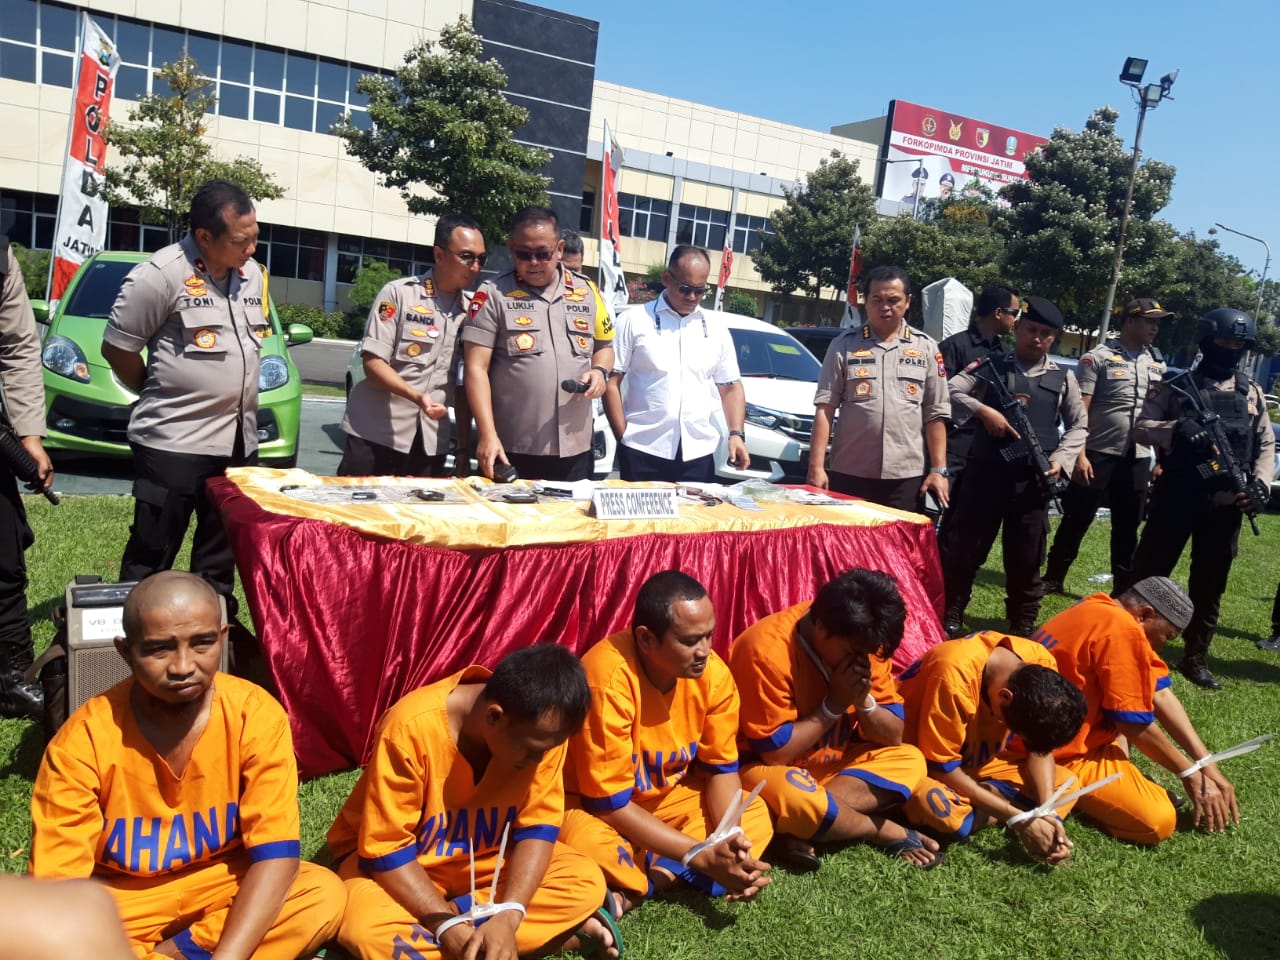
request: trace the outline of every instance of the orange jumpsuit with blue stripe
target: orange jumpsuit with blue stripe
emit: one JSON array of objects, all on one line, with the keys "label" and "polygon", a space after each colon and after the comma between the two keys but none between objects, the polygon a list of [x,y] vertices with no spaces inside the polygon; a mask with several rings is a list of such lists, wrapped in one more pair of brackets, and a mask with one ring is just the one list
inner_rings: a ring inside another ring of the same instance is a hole
[{"label": "orange jumpsuit with blue stripe", "polygon": [[[574,929],[603,903],[606,884],[594,863],[558,840],[564,812],[563,772],[565,744],[548,751],[539,762],[521,770],[491,761],[479,779],[457,746],[447,715],[447,697],[460,684],[483,683],[491,674],[486,668],[473,666],[403,697],[380,719],[372,757],[328,833],[328,844],[348,889],[348,907],[338,939],[346,949],[365,960],[417,960],[441,955],[434,936],[377,882],[377,874],[417,862],[443,897],[465,912],[472,906],[469,871],[470,851],[474,845],[477,888],[488,892],[504,827],[511,825],[506,857],[522,842],[554,843],[551,861],[515,935],[520,953],[532,952],[561,934]],[[498,900],[504,900],[500,878]]]},{"label": "orange jumpsuit with blue stripe", "polygon": [[[906,807],[908,821],[942,836],[961,840],[974,830],[975,812],[969,800],[935,776],[959,769],[1021,808],[1030,809],[1041,801],[1023,792],[1027,779],[1024,768],[1026,753],[983,697],[984,669],[994,649],[1003,646],[1024,662],[1058,670],[1053,656],[1035,642],[990,630],[936,645],[904,671],[898,681],[905,708],[904,740],[920,748],[931,774],[916,789]],[[1055,784],[1060,784],[1070,775],[1065,769],[1055,771]],[[1071,809],[1067,806],[1058,812],[1063,816]]]},{"label": "orange jumpsuit with blue stripe", "polygon": [[[272,859],[300,859],[300,841],[296,767],[286,713],[270,695],[246,680],[216,673],[207,722],[181,775],[176,775],[140,730],[130,703],[132,677],[87,702],[72,715],[49,744],[38,772],[31,803],[33,830],[30,870],[38,878],[93,878],[103,883],[113,895],[132,948],[139,957],[152,956],[155,947],[171,935],[188,960],[207,960],[218,945],[242,878],[252,863]],[[330,870],[303,862],[285,903],[254,955],[267,960],[289,960],[315,949],[336,934],[346,900],[342,884]]]},{"label": "orange jumpsuit with blue stripe", "polygon": [[[644,895],[650,890],[648,869],[655,865],[710,895],[723,895],[724,889],[706,876],[671,859],[638,848],[595,814],[622,808],[631,801],[699,843],[717,827],[704,803],[705,776],[738,771],[737,730],[740,698],[724,660],[712,652],[701,678],[678,678],[672,690],[663,693],[649,681],[640,665],[631,630],[625,630],[600,641],[586,653],[582,660],[592,692],[592,706],[583,729],[570,740],[565,780],[571,807],[566,813],[564,840],[598,861],[611,887]],[[742,813],[741,824],[756,856],[761,856],[774,833],[767,806],[758,798]]]},{"label": "orange jumpsuit with blue stripe", "polygon": [[[827,693],[827,679],[796,633],[796,625],[810,609],[807,601],[762,619],[735,638],[729,651],[729,666],[740,693],[739,746],[743,756],[742,781],[749,790],[762,780],[768,781],[762,795],[777,819],[777,831],[810,840],[821,840],[838,815],[838,804],[824,787],[837,777],[848,776],[900,797],[904,803],[927,774],[921,752],[912,745],[882,746],[860,739],[856,709],[852,705],[815,746],[789,764],[767,764],[759,756],[782,747],[790,740],[794,722],[814,712]],[[872,656],[870,660],[872,684],[870,694],[880,706],[902,719],[903,710],[888,660]]]},{"label": "orange jumpsuit with blue stripe", "polygon": [[1157,691],[1171,687],[1168,668],[1152,648],[1141,626],[1119,602],[1100,592],[1090,596],[1047,621],[1032,637],[1054,655],[1060,672],[1083,690],[1088,706],[1085,721],[1074,741],[1054,752],[1056,761],[1076,775],[1080,785],[1088,785],[1119,771],[1124,777],[1080,799],[1076,808],[1097,822],[1106,833],[1136,844],[1152,845],[1170,837],[1176,828],[1176,812],[1164,788],[1146,778],[1117,742],[1117,722],[1145,725],[1155,722],[1154,698]]}]

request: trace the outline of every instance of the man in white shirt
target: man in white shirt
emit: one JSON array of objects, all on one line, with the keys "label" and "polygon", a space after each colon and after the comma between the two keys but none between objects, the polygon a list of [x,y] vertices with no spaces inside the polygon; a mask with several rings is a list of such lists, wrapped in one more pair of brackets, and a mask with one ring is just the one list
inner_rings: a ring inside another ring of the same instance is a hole
[{"label": "man in white shirt", "polygon": [[617,454],[620,476],[628,481],[712,482],[715,478],[715,454],[720,437],[711,420],[717,396],[729,429],[729,464],[745,470],[750,464],[744,438],[745,400],[733,339],[720,314],[700,308],[707,289],[711,261],[705,251],[687,244],[675,247],[663,276],[664,292],[652,303],[629,307],[619,316],[615,341],[615,363],[603,401],[609,423],[618,443]]}]

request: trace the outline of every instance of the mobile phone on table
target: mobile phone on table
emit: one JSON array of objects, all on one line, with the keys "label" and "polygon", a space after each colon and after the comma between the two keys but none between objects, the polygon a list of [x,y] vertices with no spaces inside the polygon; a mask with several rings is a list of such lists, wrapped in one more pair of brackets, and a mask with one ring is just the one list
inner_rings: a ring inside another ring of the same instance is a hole
[{"label": "mobile phone on table", "polygon": [[538,498],[534,493],[525,491],[512,491],[503,494],[502,499],[506,502],[520,504],[534,504],[538,502]]}]

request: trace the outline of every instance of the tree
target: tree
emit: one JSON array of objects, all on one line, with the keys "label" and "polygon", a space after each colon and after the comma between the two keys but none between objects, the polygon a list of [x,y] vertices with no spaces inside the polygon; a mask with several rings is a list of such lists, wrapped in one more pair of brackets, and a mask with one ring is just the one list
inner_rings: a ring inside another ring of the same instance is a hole
[{"label": "tree", "polygon": [[742,290],[727,289],[723,307],[726,312],[754,318],[759,316],[759,305],[756,298]]},{"label": "tree", "polygon": [[465,16],[441,30],[438,53],[428,39],[417,42],[405,55],[405,63],[393,77],[366,75],[358,81],[357,89],[369,97],[370,131],[352,125],[350,114],[332,129],[345,143],[348,152],[379,177],[380,184],[399,191],[410,213],[440,215],[463,211],[477,220],[490,246],[504,241],[509,220],[524,206],[546,203],[547,178],[533,171],[550,162],[549,152],[516,143],[514,134],[528,119],[528,112],[505,99],[507,76],[496,59],[481,61],[482,43]]},{"label": "tree", "polygon": [[242,156],[227,161],[214,156],[212,146],[205,138],[216,99],[209,91],[212,82],[199,74],[197,62],[187,55],[176,61],[164,64],[155,75],[172,93],[172,97],[154,93],[143,97],[129,115],[130,126],[113,121],[106,127],[105,138],[120,159],[109,158],[105,171],[107,199],[111,205],[136,205],[142,222],[167,226],[170,241],[176,240],[186,226],[191,199],[200,184],[217,177],[239,184],[253,199],[277,199],[285,192],[256,160]]},{"label": "tree", "polygon": [[874,192],[858,175],[858,162],[833,149],[830,158],[824,158],[801,186],[784,190],[785,204],[770,216],[774,235],[763,234],[761,247],[754,255],[755,268],[777,295],[786,296],[796,290],[813,299],[820,298],[824,289],[834,290],[837,303],[844,298],[848,276],[854,227],[860,223],[865,231],[876,219]]},{"label": "tree", "polygon": [[51,255],[50,251],[31,250],[13,242],[11,246],[22,271],[27,294],[30,299],[43,299],[47,291]]},{"label": "tree", "polygon": [[367,315],[380,290],[388,283],[399,278],[399,274],[391,269],[388,264],[378,261],[367,261],[356,273],[353,284],[348,294],[357,315],[362,318]]},{"label": "tree", "polygon": [[1157,339],[1159,348],[1171,357],[1193,345],[1195,328],[1199,317],[1218,306],[1235,307],[1253,313],[1256,302],[1256,290],[1251,288],[1239,260],[1222,252],[1216,238],[1198,238],[1192,230],[1177,237],[1174,242],[1176,257],[1176,280],[1163,288],[1150,292],[1163,308],[1176,314],[1176,318],[1162,321]]},{"label": "tree", "polygon": [[[1115,248],[1132,158],[1114,129],[1119,114],[1107,106],[1094,111],[1081,133],[1059,128],[1041,150],[1026,157],[1028,178],[1007,185],[1000,194],[1011,206],[995,219],[995,227],[1007,238],[1006,269],[1021,289],[1047,297],[1088,330],[1096,325],[1111,278]],[[1126,233],[1123,268],[1115,300],[1117,304],[1168,286],[1176,279],[1175,233],[1168,223],[1153,218],[1169,201],[1175,169],[1151,159],[1138,168]]]}]

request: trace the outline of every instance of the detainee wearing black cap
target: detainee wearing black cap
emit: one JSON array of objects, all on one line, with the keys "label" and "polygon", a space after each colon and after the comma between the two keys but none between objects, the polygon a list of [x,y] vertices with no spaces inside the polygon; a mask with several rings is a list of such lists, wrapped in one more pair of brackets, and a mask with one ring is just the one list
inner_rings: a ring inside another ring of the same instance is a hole
[{"label": "detainee wearing black cap", "polygon": [[1237,549],[1243,514],[1266,509],[1274,470],[1275,442],[1261,386],[1235,368],[1258,336],[1254,319],[1242,311],[1225,307],[1212,310],[1199,319],[1196,336],[1201,358],[1190,378],[1182,378],[1179,387],[1193,384],[1209,412],[1216,415],[1237,462],[1248,477],[1245,492],[1237,493],[1229,475],[1220,468],[1224,458],[1187,398],[1171,387],[1169,378],[1150,392],[1136,427],[1137,439],[1159,447],[1162,471],[1152,488],[1150,511],[1134,556],[1134,578],[1170,574],[1190,539],[1191,551],[1188,591],[1196,610],[1184,634],[1184,653],[1177,669],[1197,686],[1217,690],[1222,686],[1207,667],[1208,650],[1217,626],[1221,599]]},{"label": "detainee wearing black cap", "polygon": [[[1086,414],[1077,380],[1071,371],[1058,365],[1047,355],[1065,321],[1057,306],[1041,296],[1026,296],[1023,313],[1015,325],[1015,351],[990,360],[990,366],[976,367],[948,381],[954,422],[975,419],[982,428],[977,433],[965,480],[951,506],[954,519],[940,545],[946,595],[944,628],[951,637],[959,634],[975,576],[1003,524],[1002,548],[1006,585],[1006,613],[1012,634],[1026,637],[1034,630],[1043,591],[1039,573],[1044,560],[1048,528],[1048,502],[1027,457],[1006,457],[1006,449],[1021,442],[1020,436],[1001,410],[990,381],[997,376],[1022,405],[1051,464],[1050,478],[1067,474],[1073,467],[1086,439]],[[1059,438],[1059,421],[1065,429]]]},{"label": "detainee wearing black cap", "polygon": [[1174,316],[1153,299],[1139,297],[1126,305],[1118,339],[1095,347],[1081,358],[1077,374],[1088,418],[1088,436],[1085,449],[1078,458],[1069,485],[1062,498],[1063,517],[1050,548],[1043,581],[1046,594],[1061,592],[1069,569],[1102,500],[1106,496],[1111,511],[1110,556],[1114,592],[1120,594],[1133,583],[1132,564],[1151,475],[1152,449],[1134,438],[1137,420],[1152,384],[1160,382],[1167,367],[1154,342],[1161,319]]}]

